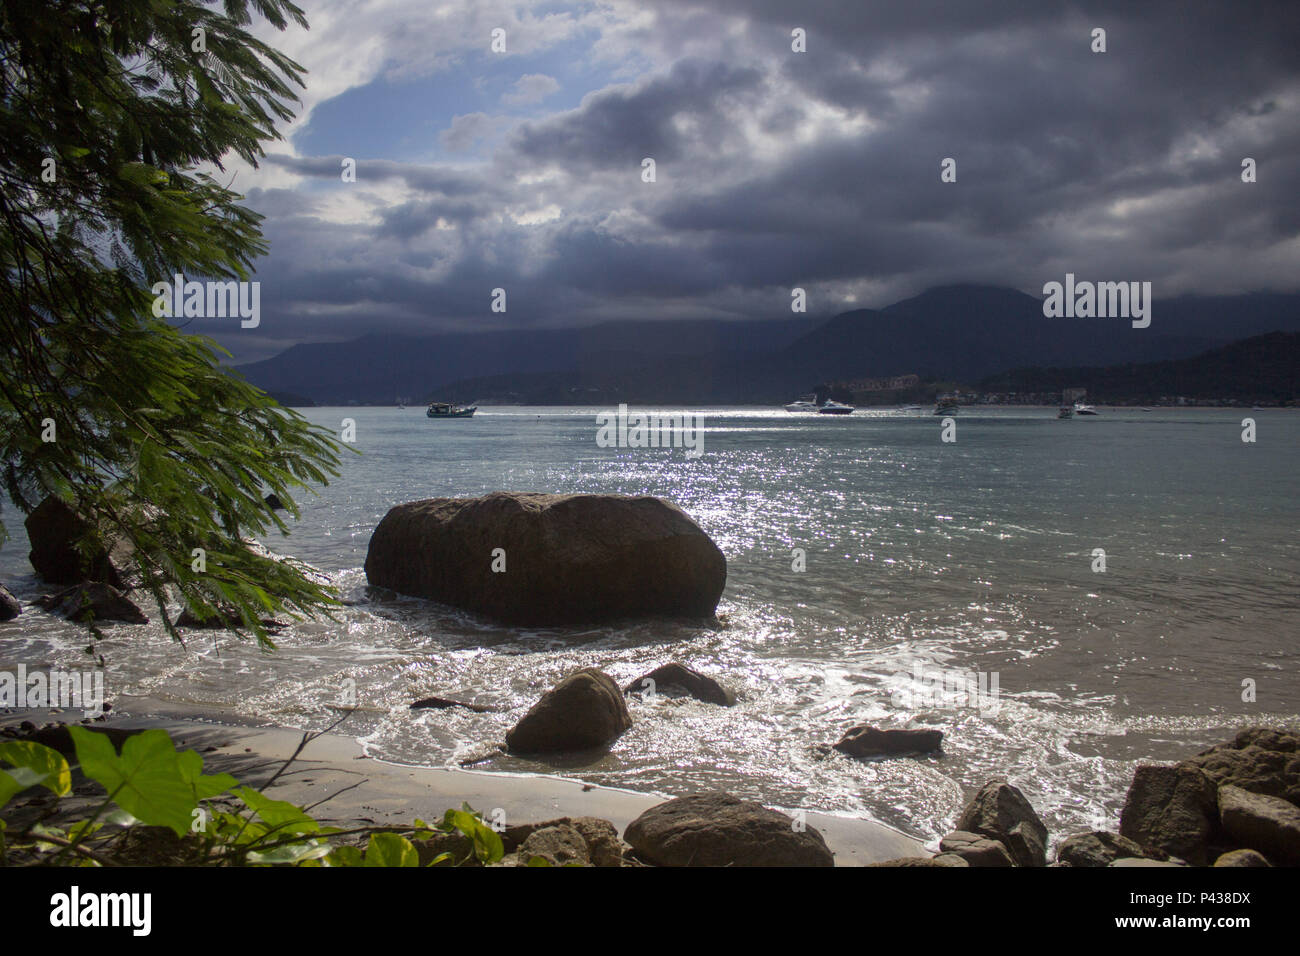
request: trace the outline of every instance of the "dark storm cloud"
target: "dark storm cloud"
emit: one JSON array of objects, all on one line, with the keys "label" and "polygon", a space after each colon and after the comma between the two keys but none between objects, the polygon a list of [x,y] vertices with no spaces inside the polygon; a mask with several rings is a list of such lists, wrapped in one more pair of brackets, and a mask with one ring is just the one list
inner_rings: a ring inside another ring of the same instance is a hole
[{"label": "dark storm cloud", "polygon": [[[762,88],[762,75],[758,70],[719,63],[688,61],[676,63],[667,75],[635,89],[617,89],[590,95],[578,111],[541,122],[525,124],[514,139],[513,147],[522,157],[561,162],[574,166],[638,166],[646,156],[665,163],[681,158],[688,149],[719,147],[732,127],[732,110],[751,105]],[[686,119],[693,125],[689,144],[673,124]]]},{"label": "dark storm cloud", "polygon": [[[1158,293],[1296,287],[1300,279],[1300,4],[1058,3],[1039,0],[982,5],[960,0],[875,4],[663,0],[627,41],[683,53],[652,75],[589,93],[576,108],[518,124],[488,161],[473,166],[361,160],[356,185],[339,185],[340,157],[267,157],[269,165],[309,178],[299,189],[254,192],[251,205],[267,213],[274,253],[258,274],[272,277],[263,292],[302,338],[345,337],[373,328],[428,329],[504,320],[486,311],[491,288],[508,287],[513,324],[592,321],[629,310],[680,315],[695,301],[700,314],[741,313],[794,284],[825,284],[818,311],[849,307],[848,290],[889,300],[938,282],[976,280],[1034,289],[1065,271],[1156,280]],[[330,203],[348,198],[350,188],[368,216],[341,217]],[[1242,184],[1239,163],[1247,155],[1259,161],[1259,182]],[[658,183],[640,182],[640,163],[648,155],[658,163]],[[789,51],[794,26],[808,30],[808,53]],[[940,182],[940,160],[957,159],[957,183]],[[1092,28],[1106,29],[1107,53],[1090,51]]]}]

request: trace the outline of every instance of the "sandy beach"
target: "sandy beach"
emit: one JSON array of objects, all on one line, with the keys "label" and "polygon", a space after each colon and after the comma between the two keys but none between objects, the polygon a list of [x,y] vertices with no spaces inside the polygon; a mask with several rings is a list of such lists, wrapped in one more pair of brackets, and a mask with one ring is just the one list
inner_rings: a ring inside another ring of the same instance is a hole
[{"label": "sandy beach", "polygon": [[[467,803],[490,820],[494,815],[508,826],[569,816],[592,816],[611,821],[621,834],[636,816],[671,797],[588,784],[578,779],[539,775],[408,766],[370,758],[354,738],[331,732],[315,738],[266,793],[304,807],[330,798],[311,812],[319,821],[338,826],[410,824],[414,819],[438,820],[446,809]],[[158,717],[108,717],[92,726],[125,730],[160,728],[168,732],[179,749],[194,749],[203,756],[206,773],[228,772],[244,784],[262,787],[293,753],[302,739],[302,731],[287,728],[242,726],[210,714],[164,706],[148,706],[144,698],[124,698],[115,703],[116,709],[158,712]],[[832,814],[808,812],[805,825],[821,832],[840,866],[858,866],[906,856],[926,855],[920,842],[877,822]],[[79,722],[81,712],[52,710],[0,714],[0,727],[23,723]],[[89,796],[77,795],[67,804],[70,811],[99,802]]]}]

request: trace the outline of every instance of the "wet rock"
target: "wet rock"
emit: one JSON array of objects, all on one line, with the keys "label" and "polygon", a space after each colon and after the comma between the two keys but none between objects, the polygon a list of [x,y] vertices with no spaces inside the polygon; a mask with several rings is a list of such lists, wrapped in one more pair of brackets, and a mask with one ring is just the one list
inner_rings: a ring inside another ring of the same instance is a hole
[{"label": "wet rock", "polygon": [[1248,791],[1283,798],[1300,807],[1300,734],[1280,728],[1250,727],[1239,732],[1232,743],[1212,747],[1182,763],[1201,769],[1216,786],[1235,786]]},{"label": "wet rock", "polygon": [[511,753],[541,753],[583,750],[607,745],[629,728],[632,722],[623,697],[612,678],[595,668],[584,668],[566,677],[538,701],[507,734],[506,745]]},{"label": "wet rock", "polygon": [[1129,857],[1168,860],[1168,854],[1156,848],[1145,847],[1119,834],[1107,831],[1093,831],[1085,833],[1073,835],[1061,842],[1057,849],[1057,861],[1076,867],[1106,867],[1116,860]]},{"label": "wet rock", "polygon": [[963,811],[957,822],[957,829],[989,837],[1003,843],[1017,866],[1044,866],[1046,862],[1047,829],[1020,790],[1001,779],[994,779],[985,784],[975,795]]},{"label": "wet rock", "polygon": [[119,590],[108,584],[93,582],[86,582],[38,599],[35,604],[46,610],[59,614],[70,620],[81,622],[93,621],[97,623],[112,621],[136,624],[148,624],[149,620],[142,611]]},{"label": "wet rock", "polygon": [[412,703],[409,709],[441,709],[462,708],[477,713],[488,713],[497,712],[495,708],[435,696],[421,699]]},{"label": "wet rock", "polygon": [[727,562],[713,541],[675,504],[653,497],[498,492],[474,499],[432,499],[398,505],[389,511],[371,538],[364,569],[371,585],[469,610],[509,624],[521,626],[566,626],[654,616],[712,618],[725,584]]},{"label": "wet rock", "polygon": [[628,826],[623,837],[643,861],[662,866],[833,866],[833,856],[820,833],[811,826],[796,830],[795,821],[786,815],[724,792],[712,791],[672,800],[648,809]]},{"label": "wet rock", "polygon": [[[216,610],[206,617],[200,619],[191,608],[185,607],[175,620],[175,626],[179,628],[204,629],[225,629],[242,626],[242,617],[232,608],[224,608]],[[285,622],[267,618],[259,622],[271,632],[282,630],[289,625]]]},{"label": "wet rock", "polygon": [[21,603],[2,585],[0,585],[0,621],[6,621],[11,620],[19,615],[22,610]]},{"label": "wet rock", "polygon": [[891,756],[912,753],[928,753],[940,750],[943,733],[935,729],[896,729],[882,730],[865,725],[856,725],[845,732],[841,740],[833,748],[854,757]]},{"label": "wet rock", "polygon": [[1218,788],[1218,808],[1223,829],[1235,842],[1245,848],[1256,850],[1272,861],[1290,865],[1300,864],[1300,808],[1281,798],[1252,792],[1230,785]]},{"label": "wet rock", "polygon": [[61,499],[51,496],[44,499],[24,520],[31,547],[29,559],[36,572],[49,584],[75,585],[85,582],[103,583],[119,589],[129,589],[132,585],[130,557],[133,549],[125,538],[105,533],[98,536],[101,543],[85,558],[75,546],[90,529],[90,523]]},{"label": "wet rock", "polygon": [[560,824],[534,830],[517,849],[518,866],[528,866],[534,858],[540,857],[553,866],[587,866],[591,864],[587,844],[580,832],[572,826]]},{"label": "wet rock", "polygon": [[636,679],[624,688],[624,694],[639,692],[661,692],[664,687],[678,687],[691,696],[702,701],[723,706],[733,706],[736,701],[734,693],[724,687],[715,680],[679,663],[674,662],[659,667]]},{"label": "wet rock", "polygon": [[968,865],[978,867],[1010,867],[1015,865],[1010,853],[1001,842],[978,834],[959,830],[948,834],[940,841],[940,849],[943,854],[955,855],[965,860]]},{"label": "wet rock", "polygon": [[1239,849],[1222,854],[1214,863],[1214,867],[1269,867],[1270,863],[1264,856],[1256,851],[1248,849]]},{"label": "wet rock", "polygon": [[1209,841],[1214,831],[1218,816],[1214,783],[1197,768],[1187,765],[1169,766],[1146,765],[1137,767],[1121,813],[1120,834],[1137,843],[1164,851],[1196,865],[1206,865]]},{"label": "wet rock", "polygon": [[529,836],[539,830],[551,827],[564,826],[571,828],[580,834],[586,845],[588,858],[592,865],[599,867],[618,867],[623,865],[624,846],[618,834],[617,828],[610,822],[600,818],[587,816],[583,817],[565,817],[539,823],[518,825],[507,828],[502,834],[503,846],[508,853],[516,852]]},{"label": "wet rock", "polygon": [[969,867],[974,865],[968,858],[956,853],[941,853],[936,855],[932,858],[933,862],[937,865],[957,867]]}]

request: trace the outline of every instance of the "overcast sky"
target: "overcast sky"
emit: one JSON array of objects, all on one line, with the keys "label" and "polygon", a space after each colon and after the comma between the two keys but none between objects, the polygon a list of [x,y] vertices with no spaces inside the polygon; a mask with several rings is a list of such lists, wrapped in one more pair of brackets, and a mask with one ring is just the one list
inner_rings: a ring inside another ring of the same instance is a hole
[{"label": "overcast sky", "polygon": [[[420,332],[584,323],[619,318],[789,317],[791,287],[804,287],[812,315],[887,304],[937,284],[972,280],[1034,291],[1070,271],[1084,279],[1152,281],[1156,299],[1181,293],[1300,289],[1300,3],[1005,0],[844,0],[838,3],[743,0],[565,3],[411,0],[301,0],[312,29],[258,32],[310,70],[300,113],[257,170],[233,163],[234,185],[260,213],[272,252],[258,264],[263,320],[256,330],[218,319],[197,322],[246,361],[301,342],[349,339],[372,331]],[[506,288],[507,313],[490,312],[492,289]],[[1244,157],[1257,160],[1257,183],[1241,182]],[[356,159],[356,183],[341,182],[342,158]],[[943,159],[956,160],[956,183],[941,182]],[[642,159],[655,159],[656,182],[642,182]],[[505,53],[490,50],[495,28],[505,29]],[[806,31],[806,53],[791,50],[796,27]],[[1105,29],[1105,53],[1092,52],[1095,28]]]}]

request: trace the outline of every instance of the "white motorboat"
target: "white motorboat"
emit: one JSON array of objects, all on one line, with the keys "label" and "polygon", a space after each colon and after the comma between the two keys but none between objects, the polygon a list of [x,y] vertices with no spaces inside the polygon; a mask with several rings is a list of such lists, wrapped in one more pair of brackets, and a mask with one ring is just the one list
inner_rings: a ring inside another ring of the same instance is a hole
[{"label": "white motorboat", "polygon": [[826,403],[817,408],[818,413],[830,415],[845,415],[850,414],[855,410],[855,406],[848,405],[839,403],[829,399]]},{"label": "white motorboat", "polygon": [[785,411],[792,413],[815,413],[819,410],[815,402],[801,400],[790,403],[784,406]]},{"label": "white motorboat", "polygon": [[1083,416],[1095,416],[1099,414],[1093,406],[1082,403],[1076,403],[1073,408],[1073,414]]},{"label": "white motorboat", "polygon": [[467,418],[472,417],[477,409],[477,406],[461,406],[448,403],[435,402],[430,404],[426,411],[426,417],[431,418]]}]

